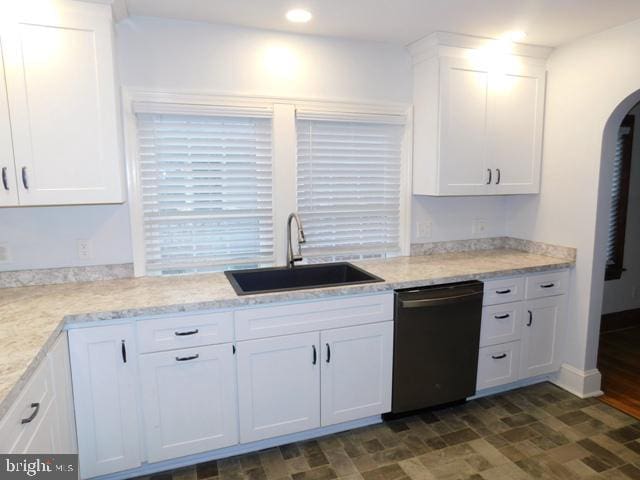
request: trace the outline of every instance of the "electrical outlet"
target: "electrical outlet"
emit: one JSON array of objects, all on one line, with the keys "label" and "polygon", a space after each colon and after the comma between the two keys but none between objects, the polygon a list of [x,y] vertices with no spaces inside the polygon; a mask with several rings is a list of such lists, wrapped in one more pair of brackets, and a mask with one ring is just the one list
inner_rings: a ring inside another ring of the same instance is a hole
[{"label": "electrical outlet", "polygon": [[416,222],[416,238],[419,240],[427,240],[431,238],[432,232],[432,225],[431,221],[427,220],[424,220]]},{"label": "electrical outlet", "polygon": [[90,240],[86,239],[77,239],[77,254],[79,259],[84,260],[88,260],[92,258],[92,245]]},{"label": "electrical outlet", "polygon": [[472,231],[473,235],[478,236],[485,236],[488,230],[488,224],[487,220],[479,218],[477,218],[473,220]]},{"label": "electrical outlet", "polygon": [[0,263],[8,263],[11,261],[9,244],[5,243],[0,243]]}]

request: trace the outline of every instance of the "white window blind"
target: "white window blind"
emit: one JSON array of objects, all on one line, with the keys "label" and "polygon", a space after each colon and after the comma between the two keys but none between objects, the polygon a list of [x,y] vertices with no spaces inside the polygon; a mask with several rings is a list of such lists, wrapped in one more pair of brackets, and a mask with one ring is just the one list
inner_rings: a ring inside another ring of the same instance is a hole
[{"label": "white window blind", "polygon": [[272,263],[274,257],[272,200],[271,119],[245,116],[185,114],[137,113],[139,156],[139,172],[141,188],[144,237],[145,267],[147,275],[177,274],[221,270],[228,268],[257,266]]},{"label": "white window blind", "polygon": [[607,266],[614,266],[621,263],[620,254],[618,251],[618,238],[625,230],[620,228],[620,223],[625,221],[621,214],[626,213],[626,207],[621,204],[625,200],[622,195],[625,185],[623,185],[625,169],[629,166],[625,164],[625,155],[631,155],[626,150],[629,146],[628,138],[632,133],[632,129],[627,126],[622,126],[619,130],[614,160],[614,167],[611,191],[611,203],[609,214],[608,234],[606,255],[607,261]]},{"label": "white window blind", "polygon": [[297,204],[304,226],[307,242],[303,246],[306,256],[335,260],[374,257],[381,257],[400,253],[400,197],[402,125],[381,122],[308,119],[299,117],[297,123]]}]

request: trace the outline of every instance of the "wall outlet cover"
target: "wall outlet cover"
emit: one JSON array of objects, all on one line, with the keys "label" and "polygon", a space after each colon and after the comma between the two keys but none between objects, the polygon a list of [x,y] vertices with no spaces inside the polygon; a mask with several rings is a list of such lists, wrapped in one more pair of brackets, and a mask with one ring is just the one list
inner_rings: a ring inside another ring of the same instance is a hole
[{"label": "wall outlet cover", "polygon": [[431,238],[432,234],[432,222],[427,220],[424,220],[416,222],[416,238],[419,240],[427,240]]},{"label": "wall outlet cover", "polygon": [[487,234],[488,232],[488,221],[485,219],[480,218],[476,218],[473,222],[472,229],[472,234],[476,236],[483,236]]},{"label": "wall outlet cover", "polygon": [[0,243],[0,264],[9,263],[11,260],[10,249],[8,244],[6,243]]},{"label": "wall outlet cover", "polygon": [[85,239],[77,239],[77,255],[80,260],[90,260],[92,257],[92,245],[91,240]]}]

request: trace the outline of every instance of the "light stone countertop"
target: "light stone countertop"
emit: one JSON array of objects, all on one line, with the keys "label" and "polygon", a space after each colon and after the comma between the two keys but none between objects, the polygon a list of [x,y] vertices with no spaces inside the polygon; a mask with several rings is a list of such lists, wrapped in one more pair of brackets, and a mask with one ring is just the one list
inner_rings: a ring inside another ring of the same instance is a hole
[{"label": "light stone countertop", "polygon": [[244,296],[237,296],[222,273],[177,277],[150,277],[0,289],[0,419],[5,413],[64,328],[82,322],[89,322],[193,311],[246,306],[345,295],[370,293],[417,286],[521,274],[570,267],[576,263],[572,260],[505,249],[498,249],[395,258],[388,260],[362,261],[353,263],[384,279],[382,283],[304,290]]}]

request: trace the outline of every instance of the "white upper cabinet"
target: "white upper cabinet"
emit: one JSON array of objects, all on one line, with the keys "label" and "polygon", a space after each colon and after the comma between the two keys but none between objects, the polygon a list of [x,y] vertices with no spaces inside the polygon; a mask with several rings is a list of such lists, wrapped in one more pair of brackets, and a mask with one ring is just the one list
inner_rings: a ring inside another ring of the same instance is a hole
[{"label": "white upper cabinet", "polygon": [[459,59],[442,59],[441,64],[441,135],[440,154],[441,158],[450,160],[441,162],[441,194],[481,194],[485,192],[488,176],[485,167],[485,159],[487,96],[489,77],[488,71],[477,68],[470,68],[466,61]]},{"label": "white upper cabinet", "polygon": [[1,83],[6,80],[6,96],[10,113],[7,119],[4,91],[0,86],[0,133],[0,163],[7,164],[6,122],[10,119],[14,166],[7,166],[7,174],[14,186],[10,198],[3,198],[1,205],[51,205],[117,203],[124,201],[124,167],[119,141],[113,56],[111,15],[109,6],[64,2],[52,2],[50,7],[21,12],[17,6],[15,15],[0,30],[5,73]]},{"label": "white upper cabinet", "polygon": [[509,47],[502,43],[449,34],[435,34],[412,45],[411,51],[414,57],[414,120],[413,193],[423,195],[483,195],[539,193],[545,82],[544,60],[549,53],[547,48],[525,46]]},{"label": "white upper cabinet", "polygon": [[0,192],[0,206],[6,206],[17,205],[18,201],[18,197],[13,152],[13,147],[9,117],[9,110],[4,72],[4,63],[2,53],[2,47],[3,37],[0,36],[0,173],[1,177]]}]

